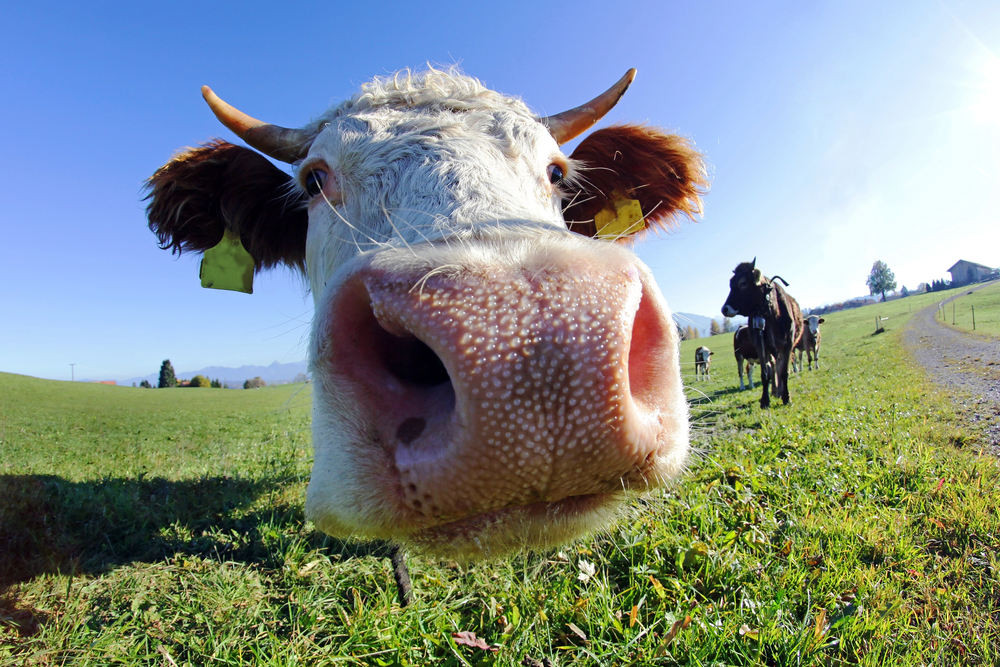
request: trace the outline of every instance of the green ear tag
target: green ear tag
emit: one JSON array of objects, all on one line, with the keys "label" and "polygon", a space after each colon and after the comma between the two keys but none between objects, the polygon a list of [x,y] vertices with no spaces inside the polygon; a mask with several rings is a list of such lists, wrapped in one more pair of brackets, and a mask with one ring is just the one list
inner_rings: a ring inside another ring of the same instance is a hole
[{"label": "green ear tag", "polygon": [[200,270],[201,287],[236,291],[252,294],[253,276],[255,266],[253,258],[242,246],[239,235],[227,229],[220,243],[204,252]]}]

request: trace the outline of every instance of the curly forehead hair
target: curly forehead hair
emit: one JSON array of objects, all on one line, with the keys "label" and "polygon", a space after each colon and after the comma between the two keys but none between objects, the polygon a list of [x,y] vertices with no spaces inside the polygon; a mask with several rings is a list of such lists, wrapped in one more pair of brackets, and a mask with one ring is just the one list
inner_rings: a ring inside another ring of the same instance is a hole
[{"label": "curly forehead hair", "polygon": [[418,73],[405,69],[383,77],[377,77],[361,86],[360,92],[326,113],[313,124],[317,126],[339,116],[376,109],[380,107],[393,107],[403,109],[420,109],[457,112],[505,109],[532,119],[538,119],[520,98],[501,94],[486,87],[477,79],[464,74],[455,66],[444,69],[429,68]]}]

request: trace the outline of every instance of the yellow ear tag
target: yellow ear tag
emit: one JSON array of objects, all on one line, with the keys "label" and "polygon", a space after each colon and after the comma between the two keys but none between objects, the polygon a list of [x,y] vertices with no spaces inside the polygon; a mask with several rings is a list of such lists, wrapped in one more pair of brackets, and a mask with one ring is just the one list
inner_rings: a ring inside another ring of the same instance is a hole
[{"label": "yellow ear tag", "polygon": [[201,287],[236,291],[252,294],[253,276],[255,266],[253,258],[242,246],[239,235],[227,229],[220,243],[204,252],[200,270]]},{"label": "yellow ear tag", "polygon": [[621,199],[616,198],[611,203],[614,208],[610,205],[595,215],[595,224],[597,228],[597,237],[603,239],[616,240],[646,228],[646,226],[639,200]]}]

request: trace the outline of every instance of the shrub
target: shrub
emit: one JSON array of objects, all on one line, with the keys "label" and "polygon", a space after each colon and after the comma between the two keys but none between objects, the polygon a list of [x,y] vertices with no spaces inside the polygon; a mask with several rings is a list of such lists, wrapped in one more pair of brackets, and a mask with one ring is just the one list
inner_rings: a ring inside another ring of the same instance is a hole
[{"label": "shrub", "polygon": [[206,377],[202,375],[198,374],[191,379],[189,385],[190,387],[211,388],[211,381]]},{"label": "shrub", "polygon": [[253,389],[260,388],[266,386],[266,384],[259,375],[255,378],[246,380],[243,385],[244,389]]}]

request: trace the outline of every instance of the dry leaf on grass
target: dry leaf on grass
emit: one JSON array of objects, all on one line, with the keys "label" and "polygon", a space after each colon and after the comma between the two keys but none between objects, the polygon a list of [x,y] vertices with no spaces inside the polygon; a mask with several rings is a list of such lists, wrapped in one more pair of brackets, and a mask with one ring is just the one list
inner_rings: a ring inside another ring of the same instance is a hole
[{"label": "dry leaf on grass", "polygon": [[492,646],[482,639],[476,636],[475,632],[467,631],[452,633],[452,637],[456,644],[472,647],[486,651],[495,652],[499,651],[498,647]]}]

